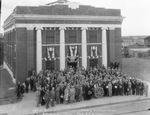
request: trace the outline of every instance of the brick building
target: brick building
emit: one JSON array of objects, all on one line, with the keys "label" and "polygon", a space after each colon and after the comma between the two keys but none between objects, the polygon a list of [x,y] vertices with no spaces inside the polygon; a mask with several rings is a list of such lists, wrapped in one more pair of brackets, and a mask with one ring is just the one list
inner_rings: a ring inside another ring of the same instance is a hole
[{"label": "brick building", "polygon": [[149,47],[150,47],[150,36],[149,36],[145,38],[144,41],[145,45]]},{"label": "brick building", "polygon": [[5,19],[4,26],[5,50],[5,61],[13,73],[15,78],[19,81],[23,82],[31,69],[35,70],[37,73],[43,69],[58,70],[63,70],[69,66],[82,66],[85,68],[104,65],[109,67],[109,62],[117,60],[121,63],[122,54],[121,53],[121,26],[123,18],[119,9],[113,9],[97,8],[90,6],[80,5],[76,8],[70,8],[68,4],[61,3],[55,4],[57,3],[40,6],[17,6],[6,20]]},{"label": "brick building", "polygon": [[3,64],[4,56],[4,40],[3,42],[4,38],[3,40],[3,35],[0,34],[0,66],[4,65]]}]

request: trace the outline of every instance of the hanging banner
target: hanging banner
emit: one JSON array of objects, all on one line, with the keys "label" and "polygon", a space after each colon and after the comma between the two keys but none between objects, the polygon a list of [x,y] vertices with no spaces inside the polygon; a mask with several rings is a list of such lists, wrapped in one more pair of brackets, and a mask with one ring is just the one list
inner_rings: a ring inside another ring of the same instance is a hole
[{"label": "hanging banner", "polygon": [[67,59],[68,62],[77,62],[79,57],[78,51],[78,47],[76,46],[68,46],[68,50]]},{"label": "hanging banner", "polygon": [[51,61],[52,60],[56,60],[54,47],[47,47],[47,59]]},{"label": "hanging banner", "polygon": [[98,56],[98,51],[97,46],[91,46],[90,53],[90,55],[88,57],[91,59],[96,59],[100,56]]}]

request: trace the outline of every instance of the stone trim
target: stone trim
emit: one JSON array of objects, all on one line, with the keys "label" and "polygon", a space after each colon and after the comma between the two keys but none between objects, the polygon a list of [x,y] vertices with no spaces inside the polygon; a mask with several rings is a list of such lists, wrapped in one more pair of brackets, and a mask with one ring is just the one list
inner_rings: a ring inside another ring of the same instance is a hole
[{"label": "stone trim", "polygon": [[4,29],[4,33],[11,30],[15,28],[29,28],[42,27],[40,28],[47,27],[61,27],[59,28],[63,27],[67,27],[65,28],[70,27],[82,27],[89,28],[87,27],[93,28],[91,27],[98,28],[119,28],[117,27],[121,28],[121,24],[16,24],[11,27],[5,30]]}]

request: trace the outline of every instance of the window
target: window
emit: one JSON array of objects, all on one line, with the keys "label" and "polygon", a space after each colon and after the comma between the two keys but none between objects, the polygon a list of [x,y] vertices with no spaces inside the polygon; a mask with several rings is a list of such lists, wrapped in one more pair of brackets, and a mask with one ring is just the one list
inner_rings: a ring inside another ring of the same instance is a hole
[{"label": "window", "polygon": [[78,30],[69,30],[69,34],[68,32],[69,36],[69,43],[76,43],[77,42],[76,31]]},{"label": "window", "polygon": [[46,42],[47,44],[51,44],[55,43],[55,30],[46,30]]},{"label": "window", "polygon": [[90,35],[89,34],[90,43],[97,43],[97,30],[90,30],[89,32],[91,33],[89,33]]}]

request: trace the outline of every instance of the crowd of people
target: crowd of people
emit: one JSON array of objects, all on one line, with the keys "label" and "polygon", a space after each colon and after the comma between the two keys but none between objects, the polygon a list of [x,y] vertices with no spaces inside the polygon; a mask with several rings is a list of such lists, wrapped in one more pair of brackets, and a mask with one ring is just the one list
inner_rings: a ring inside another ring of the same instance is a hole
[{"label": "crowd of people", "polygon": [[73,68],[71,67],[63,71],[55,71],[45,70],[41,71],[37,76],[34,70],[31,76],[26,79],[25,83],[21,84],[22,83],[17,83],[17,95],[18,97],[22,97],[24,92],[28,93],[29,91],[30,90],[36,93],[36,104],[37,108],[39,105],[43,106],[44,104],[47,108],[55,106],[57,104],[63,104],[78,102],[85,100],[89,100],[93,98],[96,98],[95,94],[95,90],[98,86],[99,87],[103,88],[104,95],[102,96],[110,96],[127,95],[125,96],[132,95],[148,95],[148,87],[147,83],[139,79],[131,77],[125,73],[122,73],[119,68],[119,65],[115,66],[112,64],[110,67],[106,68],[103,66],[99,68],[95,67],[86,69],[86,70],[82,67]]}]

